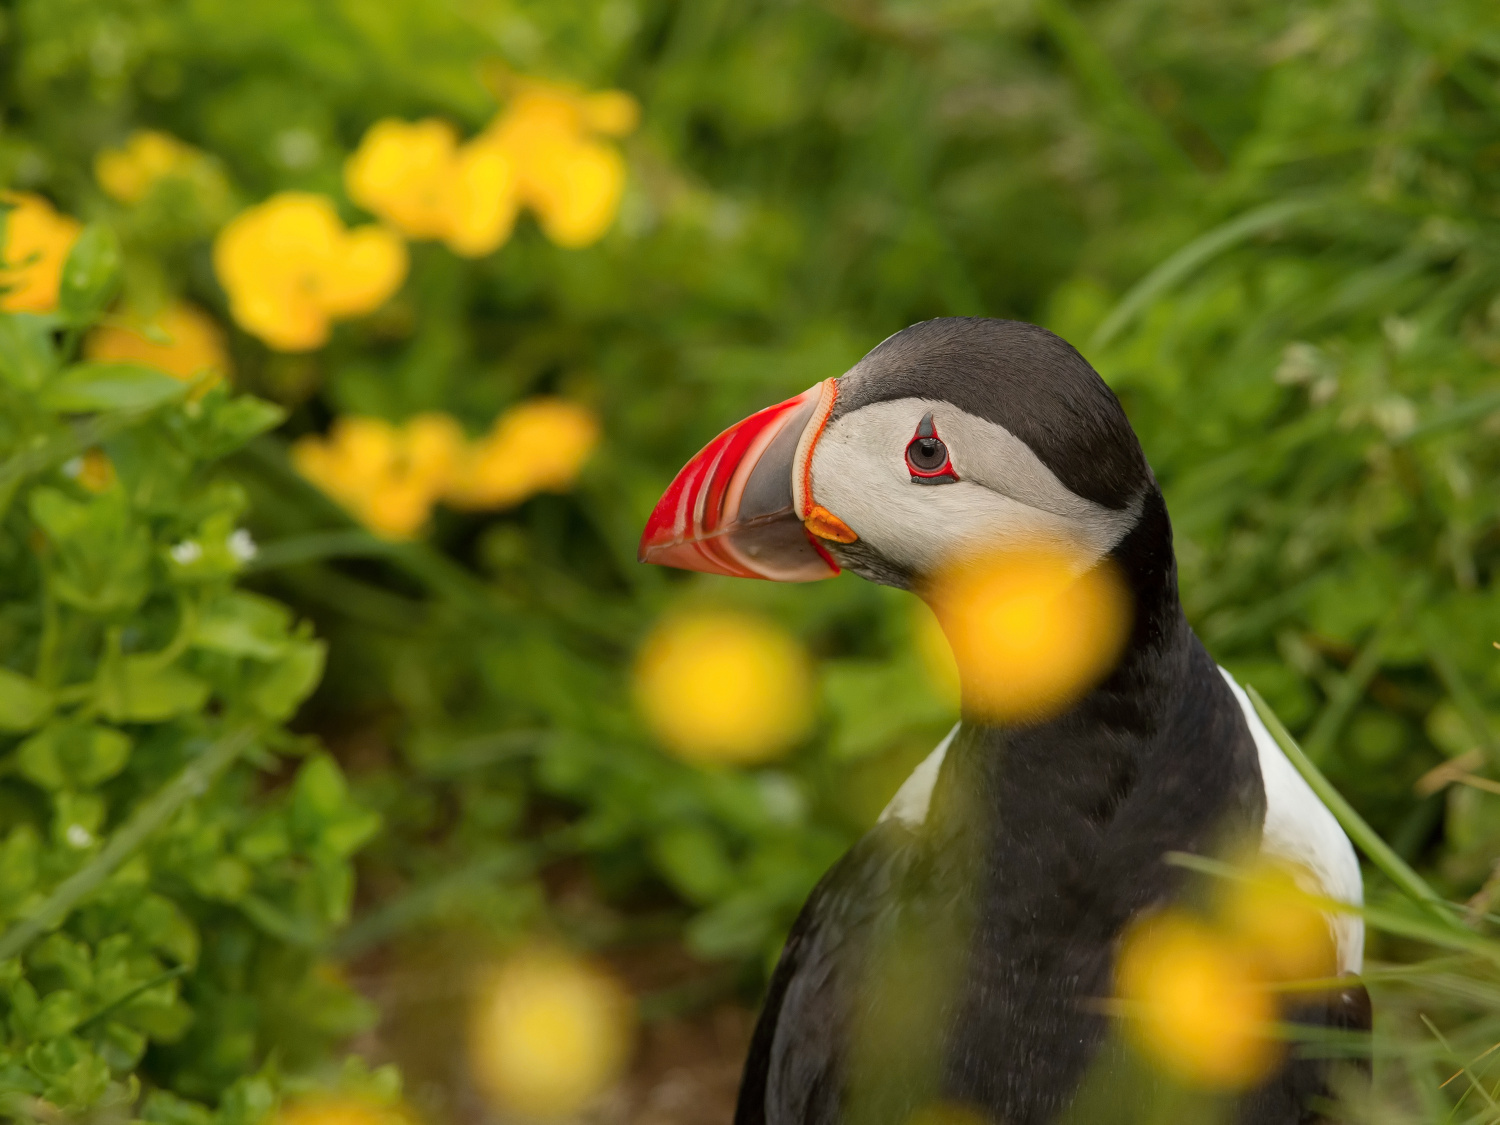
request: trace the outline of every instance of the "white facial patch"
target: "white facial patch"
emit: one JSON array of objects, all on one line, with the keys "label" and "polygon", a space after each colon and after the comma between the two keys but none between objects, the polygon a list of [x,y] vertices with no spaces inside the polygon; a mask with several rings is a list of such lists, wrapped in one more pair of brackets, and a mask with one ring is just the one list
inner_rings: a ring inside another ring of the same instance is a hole
[{"label": "white facial patch", "polygon": [[[1027,445],[1004,427],[967,413],[948,402],[912,397],[869,404],[829,423],[814,447],[811,470],[813,497],[885,557],[918,572],[928,572],[978,546],[1003,548],[1055,545],[1076,556],[1086,568],[1123,540],[1139,516],[1140,498],[1123,510],[1110,509],[1071,492],[1037,457]],[[914,484],[904,454],[923,415],[931,411],[938,436],[947,446],[958,482],[936,485]]]}]

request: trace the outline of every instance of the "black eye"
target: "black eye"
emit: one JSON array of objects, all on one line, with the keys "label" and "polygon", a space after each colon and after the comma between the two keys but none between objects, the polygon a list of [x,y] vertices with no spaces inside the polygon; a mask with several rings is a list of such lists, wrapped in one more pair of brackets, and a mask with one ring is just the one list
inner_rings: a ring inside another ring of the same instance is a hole
[{"label": "black eye", "polygon": [[937,471],[948,460],[948,452],[944,443],[936,437],[918,438],[909,445],[907,455],[912,467],[920,471]]},{"label": "black eye", "polygon": [[915,434],[906,448],[905,459],[913,483],[932,485],[955,482],[959,479],[953,468],[947,446],[937,434],[932,414],[928,412],[920,421]]}]

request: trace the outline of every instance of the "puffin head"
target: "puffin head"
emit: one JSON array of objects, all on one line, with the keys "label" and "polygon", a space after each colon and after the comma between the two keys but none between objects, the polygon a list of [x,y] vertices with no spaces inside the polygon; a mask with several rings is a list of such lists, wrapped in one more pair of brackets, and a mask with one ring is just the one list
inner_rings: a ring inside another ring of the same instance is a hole
[{"label": "puffin head", "polygon": [[[811,581],[849,570],[880,583],[922,592],[931,579],[952,564],[986,551],[1046,547],[1062,552],[1082,569],[1123,551],[1131,586],[1171,569],[1170,529],[1153,475],[1116,397],[1083,357],[1059,336],[1027,323],[983,318],[941,318],[916,324],[884,340],[844,375],[827,379],[794,398],[756,413],[715,438],[680,471],[650,516],[639,548],[642,561],[708,572],[785,581]],[[1153,543],[1139,543],[1142,523],[1150,523]]]}]

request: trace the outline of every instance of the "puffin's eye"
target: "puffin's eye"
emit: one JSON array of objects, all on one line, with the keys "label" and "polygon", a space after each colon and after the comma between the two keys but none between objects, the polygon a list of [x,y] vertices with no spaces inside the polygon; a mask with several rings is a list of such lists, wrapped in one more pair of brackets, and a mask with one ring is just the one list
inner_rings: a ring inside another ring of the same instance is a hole
[{"label": "puffin's eye", "polygon": [[934,471],[940,468],[948,458],[947,448],[943,442],[936,438],[916,438],[908,447],[907,456],[913,468],[922,471]]},{"label": "puffin's eye", "polygon": [[931,411],[919,421],[916,433],[906,447],[905,458],[913,483],[933,485],[955,482],[959,479],[952,466],[947,446],[937,434]]}]

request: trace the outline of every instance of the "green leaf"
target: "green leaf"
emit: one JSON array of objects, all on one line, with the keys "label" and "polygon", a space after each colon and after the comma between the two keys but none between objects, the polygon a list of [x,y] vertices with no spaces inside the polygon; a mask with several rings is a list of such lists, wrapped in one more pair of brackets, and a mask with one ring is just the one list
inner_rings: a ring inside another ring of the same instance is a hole
[{"label": "green leaf", "polygon": [[672,885],[690,901],[704,906],[718,899],[733,885],[734,871],[718,835],[701,825],[685,825],[670,829],[657,837],[652,846],[652,855],[660,869]]},{"label": "green leaf", "polygon": [[18,390],[33,391],[42,385],[55,368],[57,363],[52,336],[54,323],[50,318],[21,313],[0,316],[0,378]]},{"label": "green leaf", "polygon": [[246,656],[262,661],[274,660],[287,650],[291,639],[288,635],[292,620],[291,613],[283,606],[267,598],[241,591],[234,591],[215,601],[203,611],[195,630],[193,643],[196,647],[233,656]]},{"label": "green leaf", "polygon": [[49,994],[42,999],[32,1023],[32,1034],[39,1039],[50,1039],[65,1035],[79,1023],[83,1016],[83,1003],[78,994],[72,990],[62,989]]},{"label": "green leaf", "polygon": [[82,363],[68,369],[44,387],[39,397],[40,404],[46,409],[61,413],[81,413],[114,410],[146,410],[184,396],[190,385],[147,366],[129,363]]},{"label": "green leaf", "polygon": [[0,667],[0,731],[21,732],[32,730],[44,723],[51,713],[53,705],[52,694],[34,681],[11,670]]},{"label": "green leaf", "polygon": [[59,312],[68,323],[77,326],[85,326],[98,319],[113,299],[120,286],[122,270],[122,253],[118,237],[111,227],[98,223],[90,223],[78,236],[63,267],[58,296]]},{"label": "green leaf", "polygon": [[145,529],[135,524],[126,499],[119,489],[88,500],[76,500],[55,489],[40,486],[32,491],[29,504],[31,515],[57,546],[61,564],[51,574],[53,592],[62,601],[91,613],[106,614],[134,609],[149,593],[151,542]]},{"label": "green leaf", "polygon": [[88,724],[59,723],[42,731],[23,742],[17,753],[17,765],[23,776],[45,789],[56,790],[73,787],[91,787],[116,775],[128,761],[132,741],[125,735],[111,728]]},{"label": "green leaf", "polygon": [[298,638],[291,641],[281,658],[249,692],[249,700],[261,713],[272,719],[283,720],[290,717],[317,685],[322,676],[326,655],[326,646],[322,641]]},{"label": "green leaf", "polygon": [[115,667],[102,674],[98,700],[101,713],[110,720],[141,722],[158,721],[199,710],[207,700],[210,689],[208,683],[174,665],[161,666],[153,655],[124,656]]}]

